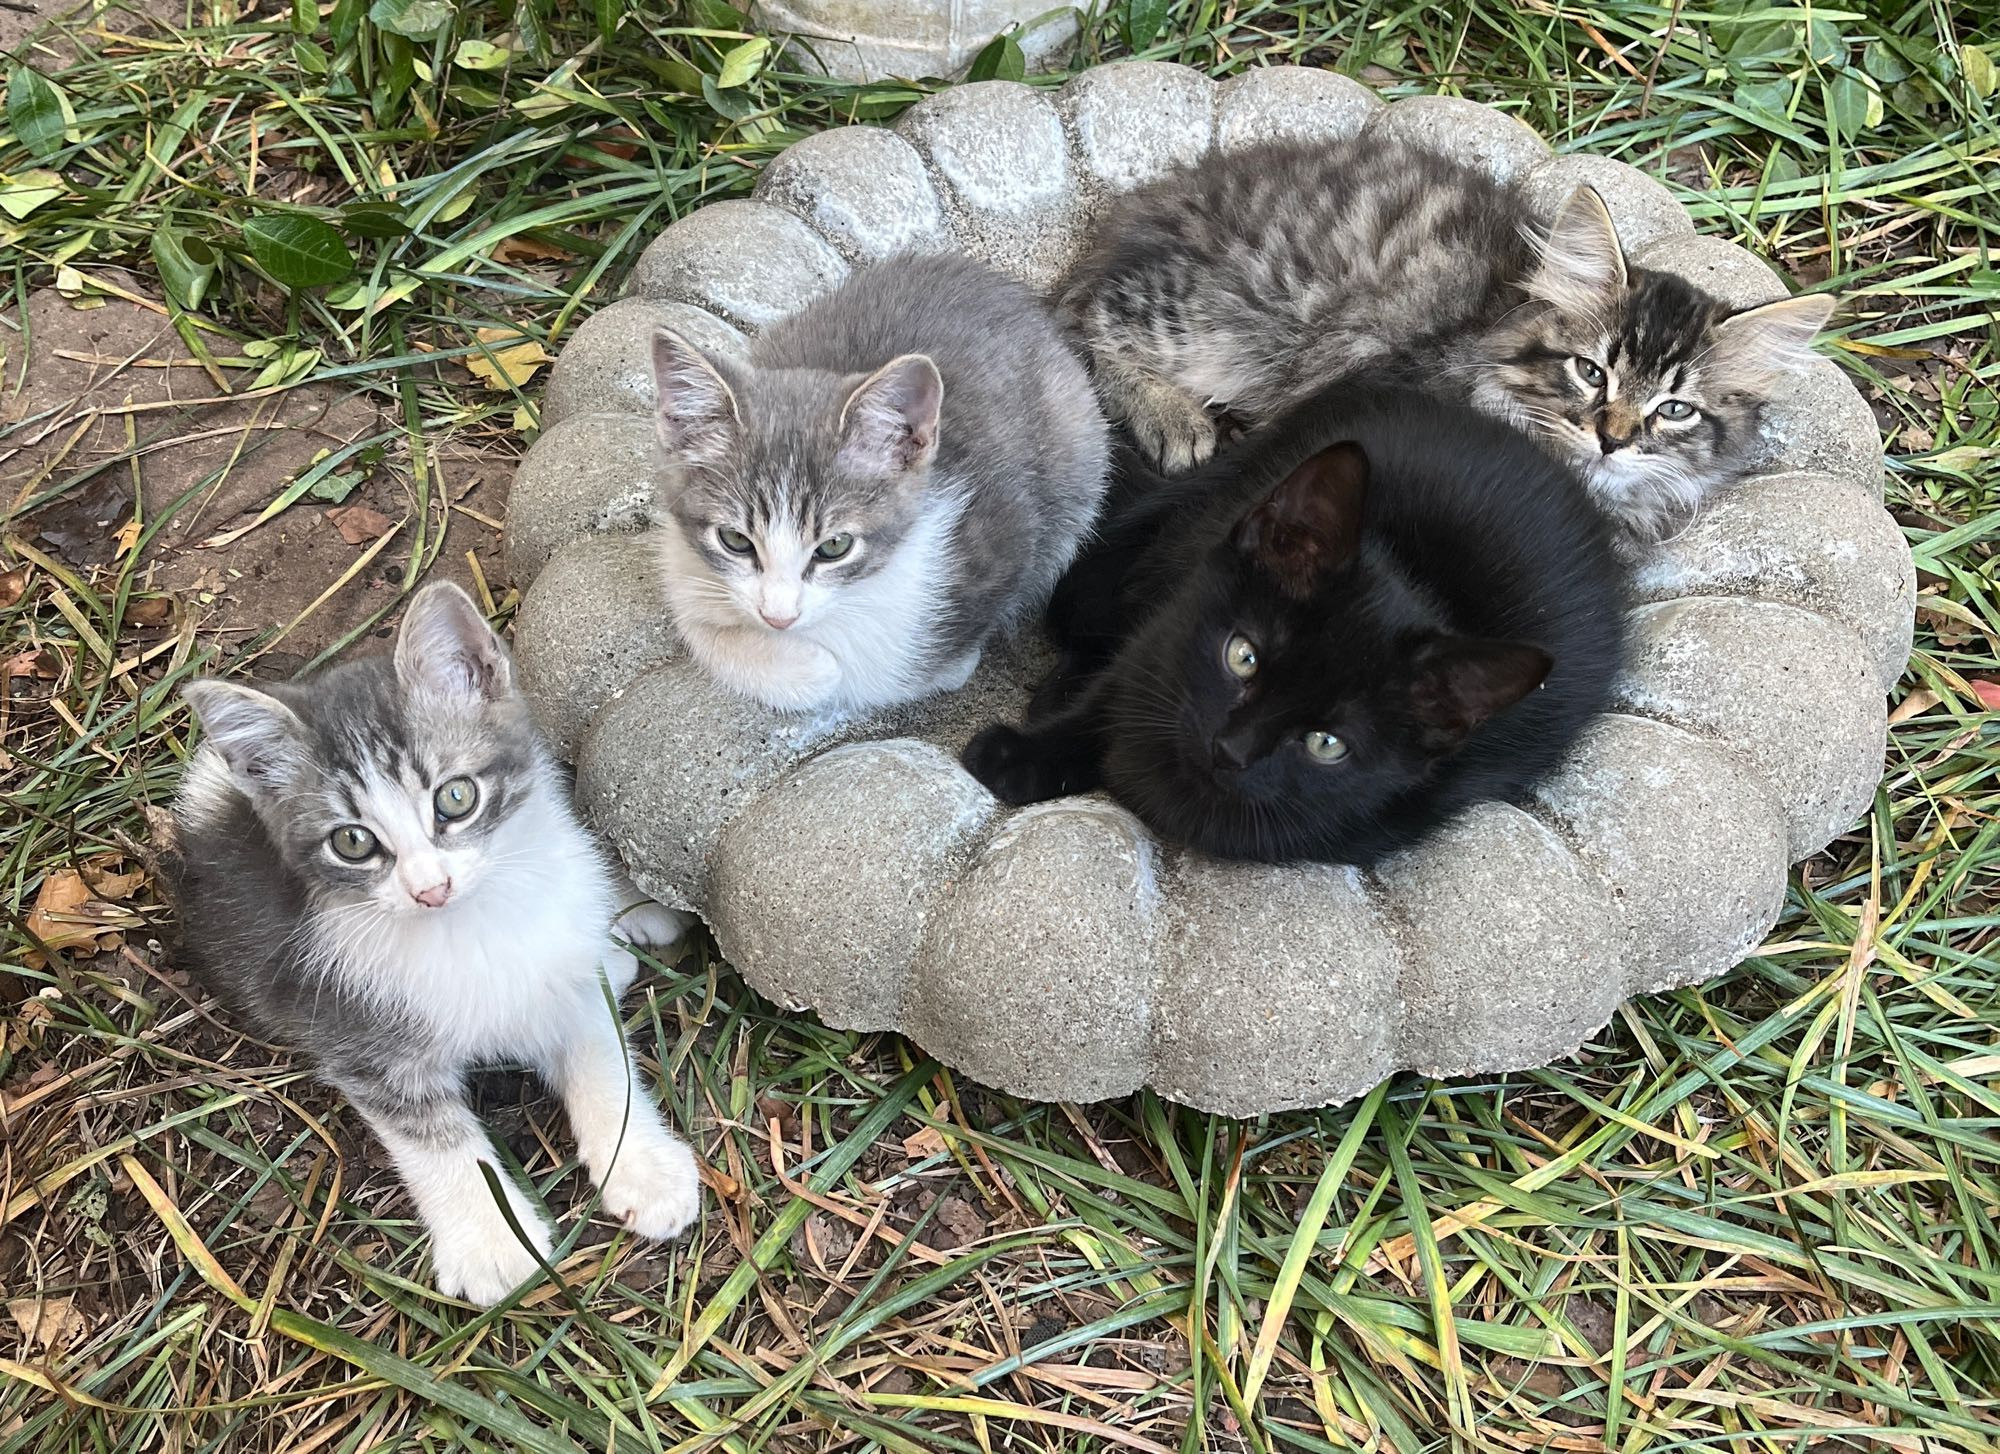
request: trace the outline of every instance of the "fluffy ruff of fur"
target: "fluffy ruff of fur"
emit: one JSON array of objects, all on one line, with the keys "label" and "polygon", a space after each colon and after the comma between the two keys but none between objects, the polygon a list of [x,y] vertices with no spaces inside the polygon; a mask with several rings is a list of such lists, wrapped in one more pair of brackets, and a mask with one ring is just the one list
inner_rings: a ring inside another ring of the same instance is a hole
[{"label": "fluffy ruff of fur", "polygon": [[1038,694],[1026,727],[990,726],[967,747],[965,765],[1000,798],[1017,804],[1104,787],[1165,839],[1227,858],[1367,864],[1419,842],[1475,802],[1517,798],[1562,761],[1581,729],[1605,706],[1622,651],[1624,578],[1604,523],[1572,476],[1517,433],[1478,413],[1408,393],[1317,400],[1192,474],[1166,481],[1131,460],[1115,486],[1103,533],[1059,586],[1048,616],[1063,665]]},{"label": "fluffy ruff of fur", "polygon": [[[692,1153],[668,1131],[623,1044],[604,986],[619,994],[636,978],[636,959],[609,941],[613,927],[630,942],[671,943],[682,922],[614,877],[570,808],[565,784],[536,737],[503,648],[461,590],[444,583],[413,598],[394,654],[342,663],[304,684],[257,686],[202,680],[186,690],[207,732],[173,807],[177,842],[161,859],[179,925],[180,960],[257,1035],[308,1052],[321,1076],[343,1092],[389,1151],[430,1232],[437,1284],[444,1293],[491,1305],[537,1272],[554,1236],[547,1217],[509,1177],[466,1099],[466,1074],[480,1063],[517,1060],[534,1066],[562,1096],[585,1164],[610,1214],[646,1237],[675,1237],[699,1211],[699,1185]],[[515,1237],[486,1182],[490,1171],[528,1240]]]}]

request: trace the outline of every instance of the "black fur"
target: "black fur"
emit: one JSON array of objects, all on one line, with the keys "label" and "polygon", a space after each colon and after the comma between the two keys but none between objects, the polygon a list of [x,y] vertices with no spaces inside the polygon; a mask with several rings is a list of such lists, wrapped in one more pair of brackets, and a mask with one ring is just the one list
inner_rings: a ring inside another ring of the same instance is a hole
[{"label": "black fur", "polygon": [[[1063,664],[1037,695],[1026,731],[996,724],[973,739],[964,762],[997,796],[1017,804],[1104,787],[1165,838],[1229,858],[1369,863],[1420,840],[1477,801],[1514,799],[1560,763],[1583,726],[1606,705],[1623,646],[1623,577],[1604,522],[1574,477],[1503,423],[1408,393],[1320,398],[1191,475],[1167,482],[1126,454],[1099,540],[1064,577],[1048,612]],[[1255,645],[1255,675],[1240,681],[1223,661],[1228,640],[1238,633]],[[1334,733],[1349,751],[1339,762],[1315,762],[1304,745],[1307,732]]]}]

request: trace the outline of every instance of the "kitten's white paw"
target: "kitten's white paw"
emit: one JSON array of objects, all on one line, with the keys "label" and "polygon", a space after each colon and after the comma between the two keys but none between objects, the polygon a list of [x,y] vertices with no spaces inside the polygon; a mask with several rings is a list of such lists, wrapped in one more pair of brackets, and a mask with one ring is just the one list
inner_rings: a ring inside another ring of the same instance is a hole
[{"label": "kitten's white paw", "polygon": [[692,1223],[700,1211],[700,1180],[690,1148],[664,1131],[652,1135],[628,1135],[601,1187],[605,1212],[644,1238],[666,1240],[676,1237]]},{"label": "kitten's white paw", "polygon": [[[536,1256],[523,1246],[496,1206],[486,1201],[445,1225],[432,1227],[432,1256],[438,1289],[448,1296],[460,1298],[480,1306],[491,1306],[540,1271]],[[546,1259],[552,1244],[552,1232],[538,1213],[515,1200],[514,1213],[542,1258]]]},{"label": "kitten's white paw", "polygon": [[693,916],[671,909],[648,899],[627,910],[614,921],[613,932],[627,943],[648,948],[666,947],[677,943],[693,925]]}]

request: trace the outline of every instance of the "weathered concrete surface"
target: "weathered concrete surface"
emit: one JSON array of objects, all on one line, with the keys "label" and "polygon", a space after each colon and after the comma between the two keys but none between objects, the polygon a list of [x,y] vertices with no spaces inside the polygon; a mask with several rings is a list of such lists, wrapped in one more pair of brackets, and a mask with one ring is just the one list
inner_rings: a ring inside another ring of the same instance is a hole
[{"label": "weathered concrete surface", "polygon": [[1417,96],[1395,101],[1369,122],[1371,132],[1440,152],[1479,167],[1503,182],[1519,178],[1550,157],[1548,145],[1531,128],[1503,113],[1471,101],[1447,96]]},{"label": "weathered concrete surface", "polygon": [[1699,595],[1741,595],[1804,607],[1850,626],[1866,644],[1879,689],[1886,694],[1901,675],[1911,649],[1916,592],[1914,564],[1899,527],[1868,491],[1852,482],[1808,473],[1791,473],[1748,480],[1718,495],[1685,532],[1639,564],[1633,584],[1640,600],[1659,601]]},{"label": "weathered concrete surface", "polygon": [[672,328],[706,350],[727,356],[741,356],[746,340],[736,328],[704,310],[686,304],[627,297],[592,314],[562,348],[540,406],[540,424],[545,430],[575,415],[589,413],[652,413],[656,400],[651,360],[651,340],[658,327]]},{"label": "weathered concrete surface", "polygon": [[1271,67],[1247,71],[1220,84],[1217,90],[1216,141],[1225,152],[1271,139],[1342,139],[1356,135],[1385,104],[1361,83],[1329,71],[1292,67]]},{"label": "weathered concrete surface", "polygon": [[1050,287],[1080,252],[1087,220],[1074,204],[1075,183],[1061,118],[1048,94],[1018,82],[988,81],[943,91],[915,105],[897,122],[896,131],[921,153],[941,193],[954,237],[965,252],[1039,289]]},{"label": "weathered concrete surface", "polygon": [[653,549],[643,537],[623,535],[582,535],[561,545],[527,589],[514,622],[514,653],[518,675],[540,727],[562,759],[573,762],[598,709],[645,673],[685,654],[664,608],[654,573]]},{"label": "weathered concrete surface", "polygon": [[1724,747],[1758,772],[1786,813],[1792,858],[1806,857],[1853,823],[1867,807],[1879,774],[1886,726],[1884,698],[1865,645],[1850,629],[1804,609],[1777,603],[1717,597],[1696,597],[1640,607],[1635,613],[1632,655],[1617,695],[1622,708],[1673,724]]},{"label": "weathered concrete surface", "polygon": [[543,431],[517,468],[502,539],[509,572],[517,582],[531,581],[563,542],[592,531],[634,531],[647,524],[665,467],[660,455],[654,421],[650,414],[576,414]]},{"label": "weathered concrete surface", "polygon": [[1686,732],[1659,722],[1612,713],[1599,720],[1580,743],[1565,770],[1538,789],[1537,805],[1607,886],[1613,911],[1625,925],[1623,978],[1627,991],[1651,991],[1705,979],[1730,967],[1762,941],[1782,906],[1790,857],[1785,821],[1768,787],[1748,769]]},{"label": "weathered concrete surface", "polygon": [[[1216,83],[1188,67],[1153,62],[1128,62],[1087,70],[1063,87],[1054,100],[1066,126],[1079,178],[1093,194],[1129,190],[1201,159],[1215,142]],[[1154,117],[1154,124],[1141,128],[1130,124],[1135,113]]]},{"label": "weathered concrete surface", "polygon": [[1178,67],[1130,64],[1088,73],[1055,94],[1000,82],[948,91],[913,109],[891,134],[856,127],[797,146],[769,166],[755,203],[718,204],[676,224],[649,254],[622,314],[576,338],[555,372],[569,410],[522,464],[507,542],[521,580],[541,571],[518,616],[516,653],[541,717],[579,764],[579,798],[650,892],[704,914],[745,979],[785,1006],[816,1008],[835,1025],[902,1030],[964,1073],[1025,1096],[1091,1100],[1150,1084],[1173,1099],[1238,1115],[1346,1099],[1397,1069],[1486,1074],[1566,1055],[1602,1026],[1625,996],[1714,975],[1755,947],[1778,911],[1787,865],[1851,826],[1873,791],[1884,734],[1883,693],[1908,650],[1912,576],[1907,548],[1879,504],[1880,450],[1866,404],[1830,361],[1811,362],[1779,391],[1756,471],[1638,569],[1634,651],[1619,703],[1526,809],[1490,805],[1370,876],[1332,867],[1222,864],[1156,844],[1128,814],[1099,798],[1004,810],[955,765],[956,753],[984,722],[1015,719],[1049,659],[1037,637],[999,644],[963,691],[857,722],[785,717],[726,696],[683,656],[657,605],[641,523],[666,481],[632,363],[656,306],[681,303],[751,332],[835,283],[849,265],[909,245],[962,247],[1044,285],[1077,247],[1087,214],[1108,195],[1197,154],[1279,135],[1351,135],[1367,124],[1476,157],[1548,200],[1585,180],[1600,188],[1634,257],[1682,272],[1742,304],[1784,295],[1784,285],[1748,252],[1693,232],[1659,185],[1603,158],[1548,158],[1541,141],[1509,119],[1461,102],[1381,102],[1348,79],[1290,67],[1251,71],[1219,86]]},{"label": "weathered concrete surface", "polygon": [[822,132],[797,142],[764,168],[753,197],[796,213],[851,263],[859,264],[907,251],[942,250],[951,240],[944,210],[918,152],[897,133],[874,127],[852,126]]},{"label": "weathered concrete surface", "polygon": [[1521,180],[1524,190],[1541,214],[1552,218],[1561,205],[1579,186],[1590,185],[1605,201],[1623,249],[1630,255],[1664,239],[1693,235],[1693,223],[1665,185],[1625,164],[1610,158],[1581,154],[1570,154],[1555,157],[1532,167]]},{"label": "weathered concrete surface", "polygon": [[645,252],[634,267],[629,286],[633,294],[655,301],[687,303],[714,313],[738,328],[754,331],[765,328],[838,285],[849,269],[837,251],[791,213],[762,201],[717,201],[673,223]]},{"label": "weathered concrete surface", "polygon": [[753,0],[751,10],[763,29],[797,37],[788,48],[803,66],[844,80],[869,81],[900,77],[957,77],[992,38],[1013,27],[1026,61],[1034,68],[1059,65],[1074,45],[1077,33],[1076,12],[1047,7],[1038,0],[956,0],[943,8],[933,0]]}]

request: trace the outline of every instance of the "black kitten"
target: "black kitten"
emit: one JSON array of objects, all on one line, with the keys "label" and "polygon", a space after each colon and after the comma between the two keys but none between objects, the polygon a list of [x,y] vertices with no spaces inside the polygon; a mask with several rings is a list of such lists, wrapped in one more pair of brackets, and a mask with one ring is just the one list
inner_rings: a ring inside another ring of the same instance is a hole
[{"label": "black kitten", "polygon": [[1409,394],[1318,399],[1190,476],[1164,481],[1127,454],[1100,537],[1059,586],[1048,617],[1064,661],[1031,706],[1028,729],[989,726],[966,748],[965,765],[1003,801],[1023,803],[1104,787],[1164,837],[1228,858],[1368,863],[1416,842],[1474,802],[1513,798],[1560,763],[1587,720],[1604,708],[1623,645],[1623,580],[1606,525],[1575,478],[1516,431],[1474,411]]}]

